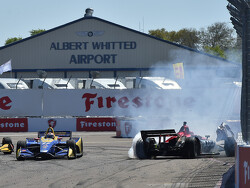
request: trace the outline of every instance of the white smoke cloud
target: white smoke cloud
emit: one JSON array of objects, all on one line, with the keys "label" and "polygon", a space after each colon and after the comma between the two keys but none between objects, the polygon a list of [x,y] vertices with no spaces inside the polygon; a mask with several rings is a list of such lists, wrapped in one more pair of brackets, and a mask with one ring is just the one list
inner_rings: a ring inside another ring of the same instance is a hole
[{"label": "white smoke cloud", "polygon": [[[216,140],[216,129],[220,124],[222,122],[233,119],[240,120],[240,108],[236,108],[240,102],[240,88],[232,83],[241,79],[239,77],[233,78],[226,77],[231,69],[225,63],[215,59],[210,59],[219,62],[213,63],[205,62],[201,56],[196,57],[190,56],[189,53],[182,54],[182,59],[183,59],[185,79],[181,80],[175,79],[173,71],[172,64],[180,62],[175,60],[166,66],[166,63],[161,62],[156,65],[151,73],[152,77],[165,75],[166,78],[174,79],[183,89],[179,90],[171,90],[162,92],[158,90],[151,90],[144,89],[144,95],[153,98],[161,97],[165,100],[161,100],[165,104],[161,104],[162,108],[157,108],[157,106],[152,106],[140,109],[140,113],[143,118],[135,118],[135,123],[138,119],[138,125],[133,127],[139,128],[134,132],[138,132],[143,128],[144,130],[163,129],[175,129],[176,133],[182,125],[183,121],[187,121],[187,122],[191,131],[200,136],[210,135],[210,139]],[[137,134],[133,141],[133,144],[129,151],[129,155],[131,158],[135,157],[133,149],[136,141],[140,135]],[[132,118],[134,114],[139,114],[138,109],[136,111],[130,110]],[[175,57],[181,57],[177,52],[172,54]],[[204,62],[204,66],[201,66],[202,62]],[[187,66],[187,62],[192,65]]]},{"label": "white smoke cloud", "polygon": [[132,159],[137,158],[136,154],[135,150],[136,152],[136,142],[141,138],[141,134],[139,131],[133,139],[132,144],[132,145],[128,152],[129,159],[130,158]]},{"label": "white smoke cloud", "polygon": [[[183,90],[178,91],[173,91],[169,90],[163,98],[168,99],[164,105],[165,107],[159,113],[159,110],[154,108],[150,109],[144,109],[143,113],[145,117],[150,117],[149,120],[152,119],[153,114],[162,115],[164,115],[163,119],[159,118],[157,123],[156,121],[153,127],[148,127],[148,129],[156,129],[164,127],[164,123],[166,128],[174,128],[178,131],[183,121],[187,121],[191,130],[196,134],[205,135],[209,134],[212,138],[216,137],[215,132],[218,125],[223,121],[234,118],[239,119],[240,109],[233,109],[236,107],[236,103],[240,103],[239,97],[240,92],[240,88],[233,84],[233,81],[241,79],[239,78],[229,78],[228,75],[232,75],[231,70],[228,65],[230,63],[226,63],[221,60],[200,55],[195,56],[187,52],[184,53],[179,51],[175,51],[172,56],[173,62],[167,64],[166,70],[172,70],[166,77],[174,80],[180,84]],[[182,62],[184,65],[184,73],[185,79],[174,79],[172,64]],[[168,63],[159,62],[155,67],[153,72],[151,72],[151,76],[155,76],[162,75],[163,71],[163,65]],[[157,91],[150,90],[151,97],[158,95]],[[233,110],[238,112],[233,118],[232,114]],[[174,59],[178,57],[178,60]],[[168,119],[168,121],[164,120]]]}]

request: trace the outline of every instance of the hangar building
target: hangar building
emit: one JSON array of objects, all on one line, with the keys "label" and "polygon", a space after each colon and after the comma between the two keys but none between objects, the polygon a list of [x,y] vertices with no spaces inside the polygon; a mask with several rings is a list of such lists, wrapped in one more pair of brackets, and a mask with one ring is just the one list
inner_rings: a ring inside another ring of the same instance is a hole
[{"label": "hangar building", "polygon": [[[214,56],[200,52],[190,48],[157,38],[149,35],[93,16],[93,9],[86,9],[86,13],[82,18],[46,31],[37,35],[29,37],[8,45],[0,47],[0,65],[11,59],[12,65],[12,77],[19,78],[33,78],[38,77],[38,71],[45,71],[48,78],[91,78],[93,71],[99,71],[99,77],[105,78],[110,77],[141,76],[151,76],[152,70],[159,69],[158,76],[166,76],[170,77],[173,73],[173,64],[182,62],[186,70],[198,67],[204,69],[208,68],[220,74],[222,68],[231,74],[236,72],[239,67],[235,64]],[[10,77],[10,73],[6,72],[0,77]]]}]

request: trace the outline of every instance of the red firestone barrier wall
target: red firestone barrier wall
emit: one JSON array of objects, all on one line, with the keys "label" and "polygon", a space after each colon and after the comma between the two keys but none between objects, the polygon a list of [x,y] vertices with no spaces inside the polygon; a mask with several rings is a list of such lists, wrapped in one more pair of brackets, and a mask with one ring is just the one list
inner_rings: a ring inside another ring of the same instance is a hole
[{"label": "red firestone barrier wall", "polygon": [[37,131],[46,130],[50,124],[55,130],[62,131],[66,130],[69,131],[115,131],[118,119],[110,117],[90,117],[86,118],[1,118],[0,121],[0,132],[35,132]]},{"label": "red firestone barrier wall", "polygon": [[250,145],[238,145],[236,149],[236,157],[235,174],[235,187],[238,188],[249,188],[250,186]]}]

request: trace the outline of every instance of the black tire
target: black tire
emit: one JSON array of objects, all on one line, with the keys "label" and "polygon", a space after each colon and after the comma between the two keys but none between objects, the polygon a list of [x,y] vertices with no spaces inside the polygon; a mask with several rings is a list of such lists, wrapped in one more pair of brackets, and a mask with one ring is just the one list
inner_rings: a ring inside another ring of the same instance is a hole
[{"label": "black tire", "polygon": [[195,138],[193,137],[187,137],[185,140],[184,151],[184,155],[183,153],[184,158],[190,159],[194,159],[195,158],[199,155],[199,146]]},{"label": "black tire", "polygon": [[12,144],[12,142],[11,138],[7,137],[4,137],[2,140],[2,145],[7,144]]},{"label": "black tire", "polygon": [[224,149],[227,157],[231,157],[235,156],[235,146],[236,142],[234,138],[232,137],[228,137],[225,141],[224,145]]},{"label": "black tire", "polygon": [[150,156],[146,154],[144,146],[144,143],[142,139],[140,138],[141,139],[137,140],[135,148],[135,151],[136,149],[135,153],[137,157],[137,158],[142,159],[149,159],[150,157]]},{"label": "black tire", "polygon": [[20,160],[24,160],[24,158],[19,156],[18,154],[18,150],[21,148],[26,148],[27,146],[26,145],[26,141],[18,141],[17,143],[16,152],[16,156],[17,160],[22,161]]},{"label": "black tire", "polygon": [[74,157],[69,157],[68,155],[68,159],[75,159],[76,157],[76,152],[77,154],[76,146],[77,148],[75,141],[73,140],[67,140],[66,143],[67,147],[72,149],[73,151]]}]

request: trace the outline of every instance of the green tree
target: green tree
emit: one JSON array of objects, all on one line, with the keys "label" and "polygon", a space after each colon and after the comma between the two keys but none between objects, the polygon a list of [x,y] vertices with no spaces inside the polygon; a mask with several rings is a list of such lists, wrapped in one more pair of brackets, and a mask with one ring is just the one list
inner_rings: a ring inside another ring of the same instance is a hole
[{"label": "green tree", "polygon": [[9,38],[5,41],[5,45],[9,45],[8,44],[18,41],[23,39],[20,37],[12,37],[14,38]]},{"label": "green tree", "polygon": [[235,36],[234,29],[230,27],[224,22],[218,22],[211,25],[206,28],[201,28],[200,30],[190,29],[185,28],[178,31],[172,31],[168,32],[164,28],[156,30],[149,30],[149,34],[162,39],[166,40],[195,49],[217,56],[231,60],[235,60],[240,61],[241,53],[240,54],[241,48],[241,40]]},{"label": "green tree", "polygon": [[33,36],[46,31],[45,29],[38,29],[36,30],[32,30],[30,31],[30,35]]},{"label": "green tree", "polygon": [[241,37],[237,35],[236,40],[235,46],[234,46],[231,48],[230,48],[225,51],[226,57],[226,59],[231,60],[229,61],[237,62],[241,63],[242,61],[242,41]]},{"label": "green tree", "polygon": [[194,29],[182,29],[177,32],[176,33],[175,37],[176,43],[177,43],[181,45],[187,46],[191,48],[197,49],[199,45],[199,41],[198,32]]},{"label": "green tree", "polygon": [[205,46],[204,49],[205,52],[211,54],[215,56],[220,56],[218,57],[226,58],[225,52],[226,51],[222,50],[218,45],[214,47]]},{"label": "green tree", "polygon": [[235,47],[237,40],[236,41],[236,36],[234,36],[234,29],[229,27],[225,22],[219,22],[212,24],[213,25],[207,27],[206,29],[202,28],[199,33],[199,37],[200,39],[201,45],[203,48],[207,46],[213,48],[217,46],[218,46],[223,50],[227,50],[227,49]]},{"label": "green tree", "polygon": [[[12,37],[14,38],[9,38],[5,41],[5,45],[7,45],[14,42],[21,40],[23,39],[20,37]],[[33,36],[43,32],[47,30],[44,29],[38,29],[34,30],[31,30],[30,32],[30,36]]]},{"label": "green tree", "polygon": [[164,28],[160,29],[154,30],[149,30],[149,34],[153,36],[157,37],[161,39],[166,40],[182,45],[187,46],[191,48],[197,49],[199,43],[198,32],[194,29],[189,29],[185,28],[178,31],[172,31],[168,32]]},{"label": "green tree", "polygon": [[167,34],[168,32],[163,28],[161,29],[153,30],[149,30],[149,35],[154,36],[161,39],[165,40],[169,40],[167,38]]}]

